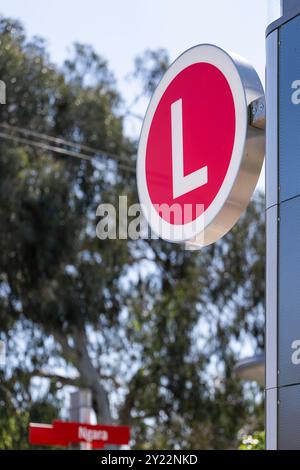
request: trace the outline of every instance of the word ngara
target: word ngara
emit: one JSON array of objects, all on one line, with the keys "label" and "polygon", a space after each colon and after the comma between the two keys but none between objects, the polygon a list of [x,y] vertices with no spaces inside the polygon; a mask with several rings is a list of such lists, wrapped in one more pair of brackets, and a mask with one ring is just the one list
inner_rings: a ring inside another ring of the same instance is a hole
[{"label": "word ngara", "polygon": [[78,437],[79,439],[83,439],[88,442],[99,441],[107,441],[108,439],[108,435],[107,431],[103,430],[96,430],[90,429],[86,427],[80,426],[78,430]]}]

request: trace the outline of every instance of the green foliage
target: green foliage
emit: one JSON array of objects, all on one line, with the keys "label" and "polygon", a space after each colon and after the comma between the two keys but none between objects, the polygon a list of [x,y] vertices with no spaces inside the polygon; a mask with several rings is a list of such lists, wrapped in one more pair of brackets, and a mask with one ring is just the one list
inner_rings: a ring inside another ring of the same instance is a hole
[{"label": "green foliage", "polygon": [[163,49],[154,50],[146,50],[143,55],[136,58],[135,63],[135,71],[133,76],[141,81],[143,94],[151,96],[155,90],[156,87],[163,74],[167,69],[169,65],[169,57],[167,51]]},{"label": "green foliage", "polygon": [[29,417],[27,412],[21,412],[18,410],[12,410],[11,414],[5,418],[0,418],[0,450],[11,449],[29,449],[28,438],[28,431]]},{"label": "green foliage", "polygon": [[239,447],[239,450],[265,450],[265,432],[257,432],[252,435],[244,436],[241,443]]},{"label": "green foliage", "polygon": [[30,422],[39,422],[50,423],[59,417],[59,404],[56,399],[53,402],[36,400],[35,402],[29,403],[24,402],[18,403],[17,395],[22,393],[22,382],[14,379],[6,381],[2,373],[0,373],[0,426],[0,450],[11,449],[29,449],[31,447],[28,441],[28,428]]}]

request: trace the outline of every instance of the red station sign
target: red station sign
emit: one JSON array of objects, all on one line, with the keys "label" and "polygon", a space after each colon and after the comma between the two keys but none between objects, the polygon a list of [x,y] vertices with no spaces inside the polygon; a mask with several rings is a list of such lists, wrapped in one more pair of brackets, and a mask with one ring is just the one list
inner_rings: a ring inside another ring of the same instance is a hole
[{"label": "red station sign", "polygon": [[258,181],[264,157],[264,131],[252,125],[250,116],[256,101],[264,97],[262,85],[253,67],[240,57],[208,44],[204,44],[192,48],[185,52],[169,67],[154,93],[146,113],[140,138],[137,162],[137,178],[139,197],[146,220],[155,234],[168,241],[181,243],[186,242],[202,247],[216,241],[228,232],[237,221],[247,205]]},{"label": "red station sign", "polygon": [[90,443],[94,449],[98,449],[103,448],[105,444],[121,445],[125,445],[129,443],[130,437],[130,428],[126,426],[94,425],[76,422],[67,422],[56,420],[51,424],[30,423],[29,428],[29,442],[33,445],[46,445],[67,447],[71,444],[80,443]]}]

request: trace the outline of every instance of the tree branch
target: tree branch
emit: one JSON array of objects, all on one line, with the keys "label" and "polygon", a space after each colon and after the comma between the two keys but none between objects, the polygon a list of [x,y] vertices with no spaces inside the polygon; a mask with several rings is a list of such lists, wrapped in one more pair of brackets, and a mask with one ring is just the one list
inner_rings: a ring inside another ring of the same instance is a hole
[{"label": "tree branch", "polygon": [[46,373],[46,372],[36,370],[28,374],[32,377],[38,377],[53,380],[57,382],[61,382],[63,386],[64,385],[70,385],[79,387],[83,385],[85,385],[81,383],[80,377],[77,377],[73,378],[64,376],[57,374]]}]

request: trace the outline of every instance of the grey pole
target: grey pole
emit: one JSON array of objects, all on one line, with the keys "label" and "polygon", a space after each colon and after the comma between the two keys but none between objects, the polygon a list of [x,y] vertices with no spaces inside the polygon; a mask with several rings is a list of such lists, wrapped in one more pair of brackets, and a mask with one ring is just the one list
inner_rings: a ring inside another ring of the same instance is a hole
[{"label": "grey pole", "polygon": [[266,71],[266,101],[267,105],[266,122],[266,371],[265,384],[266,390],[265,394],[266,402],[266,449],[273,450],[277,448],[277,336],[277,265],[278,237],[277,233],[278,217],[278,101],[278,30],[276,29],[267,37],[266,46],[266,58],[267,62]]},{"label": "grey pole", "polygon": [[266,121],[266,221],[267,225],[266,246],[267,258],[266,273],[266,449],[300,450],[300,444],[300,151],[300,0],[281,0],[281,17],[267,27],[266,51],[267,58],[266,77],[267,116]]},{"label": "grey pole", "polygon": [[[86,423],[91,424],[92,402],[92,394],[90,390],[86,389],[80,389],[72,394],[71,392],[70,401],[70,417],[71,421]],[[87,443],[80,443],[78,447],[82,450],[92,450],[91,444]]]}]

